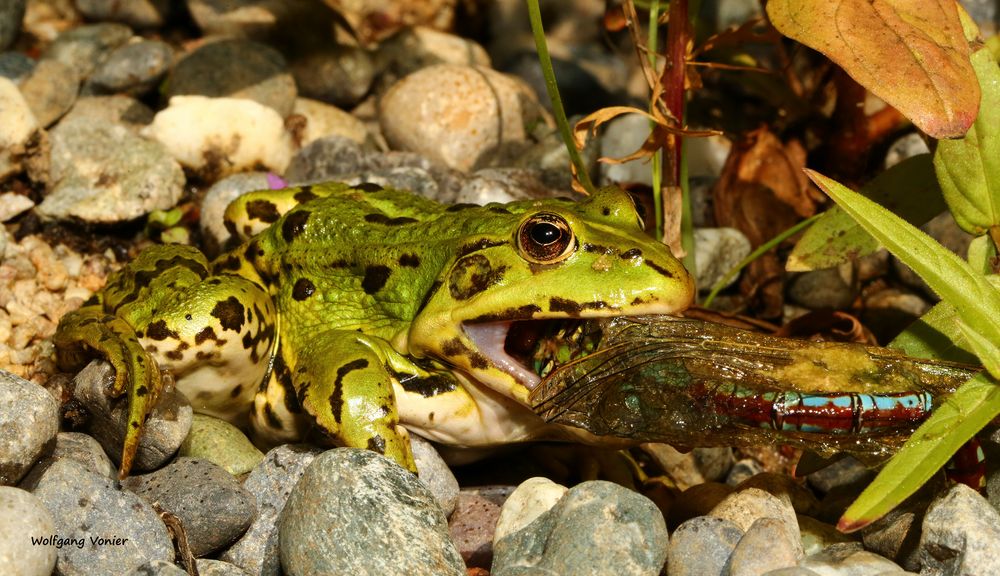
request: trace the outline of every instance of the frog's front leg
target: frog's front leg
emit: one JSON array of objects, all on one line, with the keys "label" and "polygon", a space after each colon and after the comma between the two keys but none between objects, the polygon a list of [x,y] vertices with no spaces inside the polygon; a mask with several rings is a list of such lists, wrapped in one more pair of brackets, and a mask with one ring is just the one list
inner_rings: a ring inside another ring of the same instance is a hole
[{"label": "frog's front leg", "polygon": [[353,331],[332,330],[304,338],[293,348],[286,339],[286,357],[292,373],[292,380],[302,406],[321,429],[342,445],[368,449],[385,455],[411,471],[417,472],[410,446],[408,432],[401,426],[393,388],[393,380],[387,368],[389,356],[398,354],[386,343]]}]

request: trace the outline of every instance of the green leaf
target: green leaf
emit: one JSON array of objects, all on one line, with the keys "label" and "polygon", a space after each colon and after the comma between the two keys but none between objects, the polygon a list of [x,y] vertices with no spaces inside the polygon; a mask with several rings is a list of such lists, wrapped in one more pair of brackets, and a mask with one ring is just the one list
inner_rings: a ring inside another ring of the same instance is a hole
[{"label": "green leaf", "polygon": [[901,449],[841,517],[836,527],[843,532],[851,532],[864,527],[888,512],[912,494],[946,463],[952,455],[1000,412],[1000,382],[983,372],[966,382],[940,406],[930,416],[914,433]]},{"label": "green leaf", "polygon": [[991,226],[1000,225],[1000,68],[990,50],[982,48],[970,57],[981,87],[982,99],[978,115],[975,122],[962,139],[940,141],[934,156],[934,164],[946,201],[958,224],[969,233],[980,236]]},{"label": "green leaf", "polygon": [[1000,374],[1000,348],[994,343],[985,338],[977,331],[969,326],[964,320],[960,319],[958,324],[966,341],[986,369],[991,374]]},{"label": "green leaf", "polygon": [[[912,224],[919,226],[945,210],[946,206],[936,179],[931,154],[922,154],[905,160],[882,173],[863,187],[860,193],[886,207]],[[859,224],[839,207],[835,206],[823,214],[802,236],[788,258],[786,269],[790,271],[804,271],[827,268],[873,253],[878,249],[879,243]]]},{"label": "green leaf", "polygon": [[810,178],[898,258],[920,275],[935,292],[954,306],[962,322],[995,348],[1000,341],[1000,292],[959,257],[919,230],[884,208],[833,180],[811,170],[805,170]]},{"label": "green leaf", "polygon": [[978,236],[972,240],[967,250],[967,261],[973,269],[985,275],[991,273],[990,260],[996,257],[994,246],[992,242],[988,236]]},{"label": "green leaf", "polygon": [[973,351],[966,343],[959,322],[956,310],[949,302],[941,301],[888,343],[888,347],[900,350],[911,356],[974,364],[979,362]]}]

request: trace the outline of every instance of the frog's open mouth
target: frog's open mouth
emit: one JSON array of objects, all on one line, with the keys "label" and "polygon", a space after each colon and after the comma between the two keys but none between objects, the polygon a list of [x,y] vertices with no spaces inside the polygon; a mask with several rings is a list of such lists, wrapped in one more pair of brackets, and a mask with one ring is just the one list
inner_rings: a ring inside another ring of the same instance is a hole
[{"label": "frog's open mouth", "polygon": [[546,375],[558,366],[586,355],[596,349],[602,333],[599,322],[591,320],[533,320],[472,323],[463,325],[466,334],[480,353],[487,357],[493,365],[516,378],[520,383],[529,389],[535,388]]}]

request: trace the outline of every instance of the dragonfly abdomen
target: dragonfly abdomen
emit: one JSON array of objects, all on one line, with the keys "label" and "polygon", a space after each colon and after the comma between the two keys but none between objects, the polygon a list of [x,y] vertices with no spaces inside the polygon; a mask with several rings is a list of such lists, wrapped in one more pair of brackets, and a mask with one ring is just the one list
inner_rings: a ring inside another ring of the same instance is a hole
[{"label": "dragonfly abdomen", "polygon": [[709,402],[717,413],[739,423],[776,430],[828,434],[858,434],[887,432],[911,427],[927,417],[934,406],[932,396],[926,392],[874,394],[862,393],[805,393],[790,391],[777,391],[761,392],[730,384],[705,391]]}]

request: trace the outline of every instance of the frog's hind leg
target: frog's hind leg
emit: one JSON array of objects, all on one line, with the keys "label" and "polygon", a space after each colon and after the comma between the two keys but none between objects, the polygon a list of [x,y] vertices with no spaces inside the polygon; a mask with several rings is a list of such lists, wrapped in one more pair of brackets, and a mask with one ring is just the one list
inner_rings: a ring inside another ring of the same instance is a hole
[{"label": "frog's hind leg", "polygon": [[208,276],[202,281],[176,293],[151,311],[150,320],[140,331],[140,338],[146,350],[153,354],[161,367],[168,369],[175,375],[178,389],[186,395],[197,412],[211,415],[239,425],[245,424],[253,397],[267,372],[276,336],[277,315],[271,298],[264,288],[243,277],[231,275]]},{"label": "frog's hind leg", "polygon": [[254,408],[251,414],[251,425],[254,443],[260,447],[270,448],[282,444],[295,442],[303,439],[311,424],[304,411],[293,384],[291,372],[288,368],[279,345],[278,350],[274,353],[270,373],[262,383],[254,397]]},{"label": "frog's hind leg", "polygon": [[315,425],[341,445],[369,449],[387,456],[412,472],[416,471],[407,431],[400,424],[393,388],[393,380],[387,368],[386,355],[395,352],[384,348],[385,344],[356,332],[334,330],[311,336],[293,350],[285,349],[297,398],[305,412],[315,421]]}]

